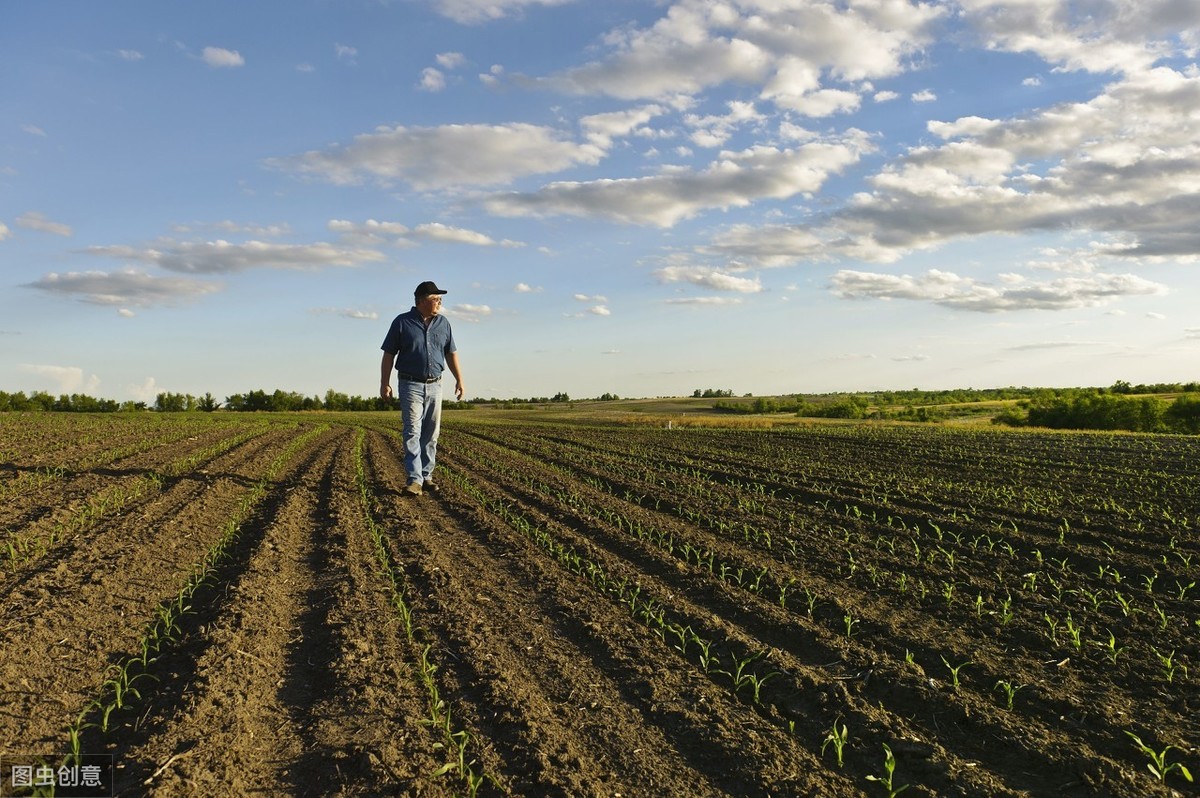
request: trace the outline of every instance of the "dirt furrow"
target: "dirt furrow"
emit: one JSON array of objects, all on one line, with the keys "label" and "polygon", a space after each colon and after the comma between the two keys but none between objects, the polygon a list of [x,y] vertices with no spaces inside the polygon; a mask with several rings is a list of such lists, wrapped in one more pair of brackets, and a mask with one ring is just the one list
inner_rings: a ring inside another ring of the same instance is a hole
[{"label": "dirt furrow", "polygon": [[446,667],[482,736],[505,751],[504,772],[517,794],[732,795],[804,794],[816,790],[828,795],[859,793],[829,774],[816,783],[808,775],[819,768],[815,757],[778,728],[747,709],[743,702],[693,669],[662,665],[676,660],[663,641],[574,575],[559,569],[525,539],[496,523],[448,484],[434,502],[425,497],[399,506],[397,523],[404,524],[404,512],[411,507],[412,518],[398,536],[398,545],[414,572],[413,580],[435,612],[422,614],[433,638],[449,652]]},{"label": "dirt furrow", "polygon": [[280,430],[226,454],[206,467],[209,473],[186,475],[152,501],[118,518],[109,519],[3,587],[8,592],[0,621],[0,695],[10,711],[0,715],[0,740],[12,740],[33,753],[60,745],[65,728],[94,696],[105,668],[130,651],[159,604],[182,588],[191,566],[202,558],[251,485],[288,442]]},{"label": "dirt furrow", "polygon": [[442,794],[426,786],[427,776],[441,763],[428,733],[416,723],[425,709],[412,675],[413,660],[403,645],[382,582],[372,566],[372,553],[353,485],[352,430],[343,428],[323,440],[319,455],[282,486],[278,506],[261,519],[261,540],[193,649],[197,652],[192,675],[172,716],[160,719],[156,732],[127,746],[120,757],[128,767],[127,783],[138,783],[152,795],[223,795],[281,791],[297,795]]}]

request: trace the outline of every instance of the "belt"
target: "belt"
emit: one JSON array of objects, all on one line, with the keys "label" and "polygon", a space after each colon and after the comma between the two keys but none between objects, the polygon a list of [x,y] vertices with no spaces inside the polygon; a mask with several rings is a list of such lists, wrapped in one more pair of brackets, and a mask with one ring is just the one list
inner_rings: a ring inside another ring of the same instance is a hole
[{"label": "belt", "polygon": [[406,381],[429,384],[432,383],[440,382],[441,376],[429,378],[409,374],[399,373],[399,378]]}]

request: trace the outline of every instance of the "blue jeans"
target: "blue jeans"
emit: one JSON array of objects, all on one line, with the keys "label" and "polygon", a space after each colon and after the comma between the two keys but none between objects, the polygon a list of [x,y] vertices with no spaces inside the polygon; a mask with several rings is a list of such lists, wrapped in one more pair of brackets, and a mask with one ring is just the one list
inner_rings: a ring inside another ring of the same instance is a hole
[{"label": "blue jeans", "polygon": [[398,386],[398,397],[401,409],[405,452],[404,458],[408,481],[420,484],[431,479],[435,464],[437,443],[440,428],[442,383],[419,383],[400,379]]}]

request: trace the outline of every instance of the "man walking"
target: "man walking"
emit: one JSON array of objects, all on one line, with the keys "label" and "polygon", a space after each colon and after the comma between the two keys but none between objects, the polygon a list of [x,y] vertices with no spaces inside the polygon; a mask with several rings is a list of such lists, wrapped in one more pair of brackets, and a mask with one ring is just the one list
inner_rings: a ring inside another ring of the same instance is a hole
[{"label": "man walking", "polygon": [[393,396],[390,382],[393,365],[398,374],[398,398],[400,402],[408,483],[405,492],[414,497],[434,488],[433,476],[441,415],[442,373],[448,367],[456,381],[455,396],[461,401],[465,390],[450,322],[440,315],[442,296],[447,293],[431,281],[423,281],[414,291],[414,307],[394,319],[382,344],[380,396],[387,400]]}]

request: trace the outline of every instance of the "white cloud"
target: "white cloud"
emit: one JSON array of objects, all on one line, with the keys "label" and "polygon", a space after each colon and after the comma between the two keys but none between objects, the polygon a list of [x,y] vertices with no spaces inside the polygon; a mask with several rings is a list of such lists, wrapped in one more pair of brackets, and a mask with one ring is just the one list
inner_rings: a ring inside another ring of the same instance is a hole
[{"label": "white cloud", "polygon": [[611,146],[613,139],[628,136],[644,130],[646,123],[665,112],[663,107],[656,105],[647,105],[628,109],[585,116],[580,121],[580,125],[589,141],[606,150]]},{"label": "white cloud", "polygon": [[698,146],[707,147],[716,147],[722,145],[742,126],[759,124],[766,118],[756,110],[753,103],[732,101],[727,104],[730,113],[718,116],[701,116],[693,114],[684,115],[684,124],[694,129],[690,137],[691,141]]},{"label": "white cloud", "polygon": [[427,67],[422,72],[417,85],[421,90],[435,93],[443,90],[446,85],[445,77],[442,72],[432,67]]},{"label": "white cloud", "polygon": [[872,97],[873,101],[877,103],[889,102],[898,99],[899,95],[896,91],[884,90],[875,93]]},{"label": "white cloud", "polygon": [[761,87],[762,97],[802,112],[824,115],[853,107],[857,100],[850,88],[832,89],[837,94],[823,95],[822,79],[851,82],[900,74],[913,56],[934,40],[933,24],[949,11],[936,3],[864,2],[838,4],[819,2],[789,2],[678,0],[649,29],[623,28],[612,31],[605,41],[612,53],[605,58],[538,81],[570,92],[608,95],[625,99],[658,98],[690,94],[728,82]]},{"label": "white cloud", "polygon": [[514,123],[505,125],[450,125],[434,128],[382,127],[375,132],[358,136],[349,145],[290,157],[269,159],[267,165],[343,185],[358,184],[369,178],[386,185],[405,181],[418,190],[431,190],[462,186],[485,186],[502,184],[523,176],[556,172],[580,164],[597,164],[604,154],[603,149],[590,143],[577,143],[567,140],[555,129],[533,125]]},{"label": "white cloud", "polygon": [[1065,69],[1098,72],[1133,72],[1146,69],[1164,55],[1186,54],[1191,46],[1181,32],[1197,26],[1197,6],[1185,0],[1096,0],[1084,4],[1070,0],[959,0],[966,22],[975,27],[988,48],[1034,54]]},{"label": "white cloud", "polygon": [[507,239],[497,240],[481,232],[437,222],[423,223],[411,228],[401,223],[369,219],[361,224],[343,220],[330,220],[327,225],[329,230],[339,234],[343,240],[370,245],[377,245],[391,239],[396,244],[414,244],[422,242],[457,244],[486,247],[520,248],[524,243]]},{"label": "white cloud", "polygon": [[377,311],[362,310],[351,308],[312,308],[309,312],[315,315],[332,315],[353,320],[377,320],[379,316]]},{"label": "white cloud", "polygon": [[841,209],[790,228],[765,228],[759,238],[749,231],[738,234],[745,253],[728,247],[730,257],[760,258],[765,254],[779,262],[836,257],[888,263],[916,250],[931,249],[955,238],[1060,230],[1091,231],[1100,243],[1095,254],[1127,258],[1200,259],[1200,142],[1195,135],[1195,119],[1200,113],[1200,75],[1159,68],[1122,77],[1089,101],[1058,105],[1005,121],[968,116],[949,122],[929,122],[929,131],[943,140],[940,144],[915,146],[869,179],[870,191],[859,192]]},{"label": "white cloud", "polygon": [[21,364],[18,367],[20,371],[40,377],[55,386],[54,392],[61,394],[71,394],[80,393],[88,395],[94,395],[101,384],[99,378],[94,374],[85,378],[83,370],[78,367],[71,367],[51,365]]},{"label": "white cloud", "polygon": [[589,295],[581,293],[575,293],[572,298],[576,301],[581,302],[590,302],[607,303],[607,298],[602,295]]},{"label": "white cloud", "polygon": [[456,52],[446,52],[435,55],[435,60],[438,65],[444,69],[451,70],[460,68],[466,64],[466,58],[462,53]]},{"label": "white cloud", "polygon": [[27,212],[18,217],[15,221],[16,225],[23,228],[70,238],[73,234],[73,230],[69,225],[51,220],[40,212]]},{"label": "white cloud", "polygon": [[475,24],[492,21],[519,14],[529,7],[565,5],[575,0],[433,0],[433,7],[439,13],[457,22],[465,24]]},{"label": "white cloud", "polygon": [[1164,286],[1131,274],[1101,274],[1078,277],[1069,277],[1039,282],[1010,277],[997,286],[981,282],[949,272],[931,270],[920,276],[879,274],[842,269],[833,276],[832,285],[834,294],[845,299],[906,299],[930,302],[954,309],[987,312],[1026,310],[1061,310],[1097,306],[1123,296],[1152,295],[1166,293]]},{"label": "white cloud", "polygon": [[714,290],[741,293],[757,293],[763,290],[759,278],[745,278],[715,269],[695,266],[668,266],[655,271],[652,275],[662,284],[679,283],[686,283]]},{"label": "white cloud", "polygon": [[540,293],[544,290],[541,286],[535,287],[523,282],[515,284],[513,291],[517,293]]},{"label": "white cloud", "polygon": [[484,204],[493,213],[509,216],[561,214],[600,217],[633,224],[647,224],[668,227],[707,210],[747,206],[760,199],[783,199],[819,189],[828,177],[857,161],[869,147],[865,134],[851,130],[844,138],[805,144],[795,149],[782,150],[765,145],[738,152],[724,152],[701,173],[687,169],[669,169],[649,177],[551,183],[534,193],[493,194]]},{"label": "white cloud", "polygon": [[0,241],[3,241],[7,239],[12,237],[12,233],[10,229],[2,222],[0,222]]},{"label": "white cloud", "polygon": [[744,301],[741,298],[720,296],[705,296],[703,297],[695,297],[673,298],[664,300],[664,304],[677,305],[689,305],[712,306],[733,305],[740,304]]},{"label": "white cloud", "polygon": [[422,240],[443,243],[454,243],[488,247],[497,246],[508,248],[515,248],[524,246],[524,244],[507,239],[498,241],[482,233],[462,228],[450,226],[440,223],[425,223],[418,226],[411,231],[409,238],[416,240]]},{"label": "white cloud", "polygon": [[255,268],[275,268],[314,269],[333,266],[344,267],[384,260],[385,256],[373,249],[349,249],[322,242],[302,245],[291,245],[254,241],[235,243],[222,240],[207,242],[183,242],[166,240],[153,247],[138,248],[124,245],[88,247],[85,251],[90,254],[123,260],[150,263],[167,270],[184,273],[207,274],[230,273]]},{"label": "white cloud", "polygon": [[43,137],[47,137],[46,132],[41,128],[35,125],[29,124],[23,124],[21,127],[22,131],[34,136]]},{"label": "white cloud", "polygon": [[136,50],[121,49],[116,51],[119,58],[126,61],[135,62],[140,61],[144,59],[144,55],[140,52]]},{"label": "white cloud", "polygon": [[140,384],[130,384],[125,386],[125,390],[135,401],[150,402],[154,400],[161,391],[156,382],[155,377],[148,377]]},{"label": "white cloud", "polygon": [[492,310],[490,306],[486,305],[464,304],[456,304],[445,309],[447,314],[455,319],[473,323],[478,322],[488,317],[492,314]]},{"label": "white cloud", "polygon": [[338,60],[354,64],[358,54],[358,48],[339,43],[335,43],[334,48],[335,56]]},{"label": "white cloud", "polygon": [[216,68],[236,68],[244,66],[245,61],[239,52],[217,47],[208,46],[202,49],[201,59],[209,66]]},{"label": "white cloud", "polygon": [[937,97],[936,93],[930,90],[921,90],[912,94],[911,97],[912,101],[916,103],[924,103],[936,101]]},{"label": "white cloud", "polygon": [[116,272],[90,271],[86,272],[50,273],[25,286],[66,298],[72,297],[89,304],[125,307],[142,307],[174,304],[178,301],[198,298],[222,290],[221,283],[177,277],[160,277],[129,269]]}]

